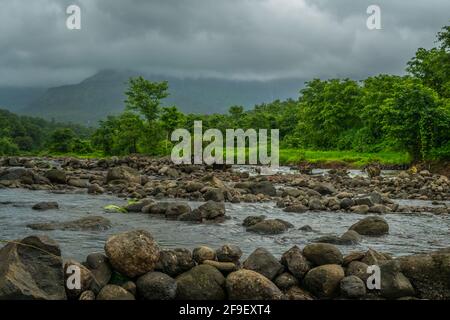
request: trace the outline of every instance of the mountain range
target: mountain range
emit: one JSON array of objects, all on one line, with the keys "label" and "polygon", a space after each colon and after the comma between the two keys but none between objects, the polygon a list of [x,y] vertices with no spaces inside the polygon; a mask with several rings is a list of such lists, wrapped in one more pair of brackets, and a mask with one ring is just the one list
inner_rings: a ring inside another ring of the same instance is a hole
[{"label": "mountain range", "polygon": [[131,71],[103,70],[77,84],[54,87],[46,89],[38,88],[0,88],[0,107],[23,115],[38,116],[46,119],[95,126],[99,120],[104,119],[107,115],[121,113],[124,109],[125,92],[129,78],[141,75],[152,81],[168,80],[170,96],[163,101],[163,105],[168,106],[175,105],[182,111],[186,113],[198,113],[205,114],[226,112],[231,105],[242,105],[247,109],[252,107],[256,104],[273,101],[277,99],[297,98],[300,90],[304,85],[304,80],[298,79],[288,79],[265,81],[251,81],[204,78],[181,78],[153,75],[148,75]]}]

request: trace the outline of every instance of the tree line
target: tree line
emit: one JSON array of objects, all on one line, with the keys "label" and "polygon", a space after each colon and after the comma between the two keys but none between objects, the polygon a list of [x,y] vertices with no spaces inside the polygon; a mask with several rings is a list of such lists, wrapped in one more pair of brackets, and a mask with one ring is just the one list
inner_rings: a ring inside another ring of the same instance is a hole
[{"label": "tree line", "polygon": [[304,89],[300,90],[299,98],[261,104],[248,111],[243,106],[231,106],[227,114],[212,114],[208,115],[184,114],[175,106],[164,106],[163,101],[169,94],[169,84],[165,82],[152,82],[140,77],[130,79],[123,113],[109,116],[94,129],[83,128],[79,126],[59,124],[38,119],[16,116],[4,111],[0,112],[0,154],[8,154],[46,150],[56,153],[75,153],[82,154],[96,152],[106,156],[134,154],[163,155],[171,152],[170,132],[178,128],[192,129],[194,121],[202,120],[204,130],[215,128],[224,131],[231,128],[280,129],[280,147],[319,150],[350,150],[358,152],[376,152],[388,150],[407,151],[414,161],[437,159],[450,160],[450,26],[445,26],[437,35],[436,47],[429,49],[420,48],[407,64],[405,76],[381,75],[370,77],[362,81],[347,79],[312,80],[306,83]]}]

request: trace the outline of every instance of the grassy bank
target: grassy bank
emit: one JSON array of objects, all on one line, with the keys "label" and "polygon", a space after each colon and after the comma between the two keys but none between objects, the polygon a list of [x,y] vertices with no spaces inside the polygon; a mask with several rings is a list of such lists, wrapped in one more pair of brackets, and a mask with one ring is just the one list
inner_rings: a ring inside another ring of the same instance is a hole
[{"label": "grassy bank", "polygon": [[[386,167],[407,165],[411,162],[408,153],[396,152],[362,153],[351,151],[322,151],[295,149],[280,149],[280,165],[296,165],[300,163],[309,163],[316,166],[331,167],[336,167],[359,168],[364,166],[370,163],[377,162]],[[48,156],[59,157],[73,157],[82,159],[105,158],[109,158],[98,152],[87,154],[66,153],[66,154],[46,152],[42,152],[36,155],[34,154],[22,154],[22,156],[39,156],[44,157]],[[248,161],[248,148],[246,151],[246,157]],[[226,153],[224,149],[224,158]]]},{"label": "grassy bank", "polygon": [[398,166],[410,164],[410,158],[407,153],[395,152],[363,153],[351,151],[318,151],[310,150],[288,149],[280,149],[280,164],[289,165],[294,165],[302,162],[306,162],[317,165],[329,166],[338,165],[349,167],[360,168],[370,163],[377,162],[385,166]]}]

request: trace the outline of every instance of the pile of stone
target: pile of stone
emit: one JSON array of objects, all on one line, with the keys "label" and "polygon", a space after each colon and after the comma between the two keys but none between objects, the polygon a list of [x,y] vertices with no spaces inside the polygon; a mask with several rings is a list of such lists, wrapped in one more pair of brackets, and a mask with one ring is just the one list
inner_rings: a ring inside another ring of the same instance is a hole
[{"label": "pile of stone", "polygon": [[[141,229],[112,236],[106,241],[104,253],[91,253],[83,263],[72,260],[63,261],[58,243],[44,236],[32,236],[5,245],[0,251],[0,300],[27,299],[132,300],[153,300],[190,299],[197,300],[254,299],[277,300],[281,299],[300,300],[325,299],[450,299],[450,249],[423,254],[394,258],[387,254],[370,249],[365,252],[356,252],[344,256],[336,246],[328,243],[313,243],[301,248],[295,246],[286,251],[279,260],[264,248],[258,248],[241,263],[242,251],[235,245],[225,245],[215,250],[205,246],[198,247],[191,251],[187,249],[161,249],[149,233]],[[73,277],[79,275],[78,281]]]}]

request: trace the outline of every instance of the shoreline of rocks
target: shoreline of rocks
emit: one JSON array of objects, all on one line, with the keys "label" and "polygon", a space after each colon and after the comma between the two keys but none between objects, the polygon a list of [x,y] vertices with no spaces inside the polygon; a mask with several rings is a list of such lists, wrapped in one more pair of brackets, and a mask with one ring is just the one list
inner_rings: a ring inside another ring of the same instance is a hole
[{"label": "shoreline of rocks", "polygon": [[[83,160],[72,158],[47,159],[43,158],[22,158],[8,157],[0,159],[0,188],[24,188],[32,190],[47,190],[55,192],[70,192],[76,190],[82,190],[90,194],[111,194],[123,198],[139,200],[185,199],[191,201],[205,202],[212,201],[216,202],[249,203],[273,201],[287,212],[298,213],[309,211],[321,211],[354,212],[360,214],[414,213],[429,212],[436,214],[450,214],[450,180],[446,176],[433,174],[425,170],[415,173],[402,171],[395,176],[350,177],[345,170],[335,170],[326,175],[289,174],[261,175],[252,176],[247,172],[237,172],[226,166],[184,165],[174,165],[166,158],[129,157],[97,160],[93,159]],[[398,205],[397,200],[429,200],[430,206]]]},{"label": "shoreline of rocks", "polygon": [[[265,248],[256,248],[243,262],[241,249],[234,245],[225,245],[215,250],[206,246],[200,246],[191,251],[187,249],[161,249],[150,233],[142,230],[134,230],[109,237],[105,244],[104,251],[89,254],[85,261],[63,260],[58,243],[45,236],[31,236],[5,245],[0,251],[0,300],[35,299],[66,300],[281,300],[354,299],[362,300],[407,299],[450,299],[450,248],[428,253],[394,258],[387,254],[370,249],[365,252],[353,252],[344,256],[336,246],[328,243],[313,242],[302,248],[293,246],[277,259]],[[74,271],[78,269],[80,287],[71,287]],[[373,271],[380,273],[378,286]]]},{"label": "shoreline of rocks", "polygon": [[[277,258],[264,248],[257,248],[245,261],[241,261],[242,252],[237,246],[227,245],[215,250],[205,246],[193,250],[183,249],[161,250],[147,231],[130,231],[109,238],[105,245],[105,253],[91,253],[84,262],[63,261],[58,244],[45,236],[32,236],[6,245],[0,249],[0,299],[79,299],[83,300],[138,299],[236,299],[301,299],[450,299],[450,248],[430,253],[394,258],[387,254],[370,249],[365,252],[357,252],[344,256],[335,245],[357,244],[362,235],[372,237],[386,234],[390,229],[382,215],[393,213],[403,214],[428,212],[438,215],[450,214],[450,179],[423,170],[417,173],[403,171],[395,176],[385,177],[377,175],[375,170],[367,177],[350,177],[345,170],[335,170],[326,175],[291,174],[287,175],[252,176],[247,172],[237,172],[226,166],[174,166],[169,159],[138,157],[81,160],[72,158],[26,158],[8,157],[0,159],[0,188],[22,188],[55,192],[86,192],[93,195],[108,194],[134,200],[124,207],[107,206],[113,212],[137,212],[162,216],[166,219],[200,223],[221,223],[227,219],[225,202],[238,203],[272,202],[279,208],[293,214],[326,211],[340,213],[352,212],[364,216],[342,235],[322,237],[302,248],[295,246]],[[73,221],[32,224],[27,226],[34,230],[105,230],[111,227],[110,221],[103,216],[87,216]],[[242,222],[247,231],[264,235],[279,234],[293,227],[288,221],[256,215],[248,217]],[[368,290],[366,282],[368,278],[367,267],[376,265],[381,271],[381,290]],[[69,290],[64,286],[70,266],[76,266],[81,272],[81,289]],[[58,210],[58,202],[45,202],[34,204],[33,211]],[[416,200],[429,200],[433,206],[400,205],[393,199]],[[184,200],[202,202],[198,208],[192,209]]]}]

